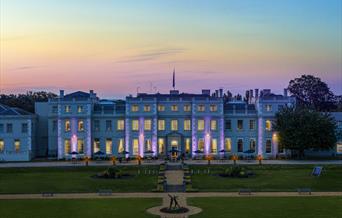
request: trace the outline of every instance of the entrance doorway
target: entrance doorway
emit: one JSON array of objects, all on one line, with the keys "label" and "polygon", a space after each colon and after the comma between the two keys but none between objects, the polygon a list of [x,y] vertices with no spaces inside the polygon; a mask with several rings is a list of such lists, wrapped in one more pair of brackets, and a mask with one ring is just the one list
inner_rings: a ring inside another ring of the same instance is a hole
[{"label": "entrance doorway", "polygon": [[177,159],[179,151],[178,146],[178,140],[174,140],[176,139],[172,140],[171,141],[171,156],[173,159]]}]

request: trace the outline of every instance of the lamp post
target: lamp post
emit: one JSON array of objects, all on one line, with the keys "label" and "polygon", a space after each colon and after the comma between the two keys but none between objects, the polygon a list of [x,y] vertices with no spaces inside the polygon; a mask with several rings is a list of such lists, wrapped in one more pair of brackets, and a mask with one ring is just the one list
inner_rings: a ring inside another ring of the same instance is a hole
[{"label": "lamp post", "polygon": [[236,164],[237,159],[238,161],[238,156],[237,155],[233,155],[232,159],[234,164],[235,166]]},{"label": "lamp post", "polygon": [[114,155],[112,158],[112,165],[115,166],[116,164],[116,157]]},{"label": "lamp post", "polygon": [[137,158],[138,162],[138,165],[141,165],[141,156],[139,154]]},{"label": "lamp post", "polygon": [[262,158],[263,160],[262,155],[258,155],[257,158],[258,162],[259,160],[259,165],[262,165]]}]

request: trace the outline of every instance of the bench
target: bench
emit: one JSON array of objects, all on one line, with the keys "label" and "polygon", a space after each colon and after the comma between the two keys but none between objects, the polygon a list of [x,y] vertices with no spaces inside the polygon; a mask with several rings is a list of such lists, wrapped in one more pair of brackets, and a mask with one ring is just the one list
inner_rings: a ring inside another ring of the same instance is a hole
[{"label": "bench", "polygon": [[101,189],[98,191],[98,195],[101,196],[111,196],[112,194],[112,190],[110,189]]},{"label": "bench", "polygon": [[54,195],[54,193],[52,192],[43,192],[42,195],[42,197],[53,197]]},{"label": "bench", "polygon": [[238,193],[240,195],[251,195],[251,189],[240,189]]},{"label": "bench", "polygon": [[309,188],[298,188],[297,191],[299,195],[304,194],[312,195],[311,194],[311,189]]}]

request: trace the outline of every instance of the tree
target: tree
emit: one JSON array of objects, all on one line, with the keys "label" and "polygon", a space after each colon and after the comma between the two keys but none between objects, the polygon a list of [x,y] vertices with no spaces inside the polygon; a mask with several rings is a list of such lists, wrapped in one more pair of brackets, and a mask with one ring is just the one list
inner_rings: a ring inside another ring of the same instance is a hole
[{"label": "tree", "polygon": [[323,113],[312,110],[306,108],[296,107],[286,107],[279,111],[276,115],[275,125],[275,129],[278,133],[279,144],[285,148],[291,150],[292,154],[296,152],[298,153],[300,158],[304,157],[304,151],[307,149],[317,149],[321,150],[333,148],[337,141],[335,133],[336,127],[336,123],[334,119],[327,113]]},{"label": "tree", "polygon": [[326,83],[322,82],[320,78],[309,75],[303,75],[299,78],[296,78],[290,81],[288,86],[288,90],[296,97],[297,104],[311,108],[320,111],[326,111],[334,108],[334,94],[330,90]]}]

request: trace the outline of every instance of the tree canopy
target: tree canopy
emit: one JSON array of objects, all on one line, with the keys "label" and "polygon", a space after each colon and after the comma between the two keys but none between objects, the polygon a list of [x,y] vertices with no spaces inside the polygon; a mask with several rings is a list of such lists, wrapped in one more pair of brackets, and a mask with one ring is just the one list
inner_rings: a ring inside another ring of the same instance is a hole
[{"label": "tree canopy", "polygon": [[333,148],[336,143],[336,134],[335,136],[336,123],[333,117],[326,113],[317,112],[306,108],[294,107],[286,107],[279,111],[276,115],[275,126],[275,130],[278,131],[279,144],[281,145],[286,149],[299,152],[300,157],[303,157],[305,149],[326,149]]}]

